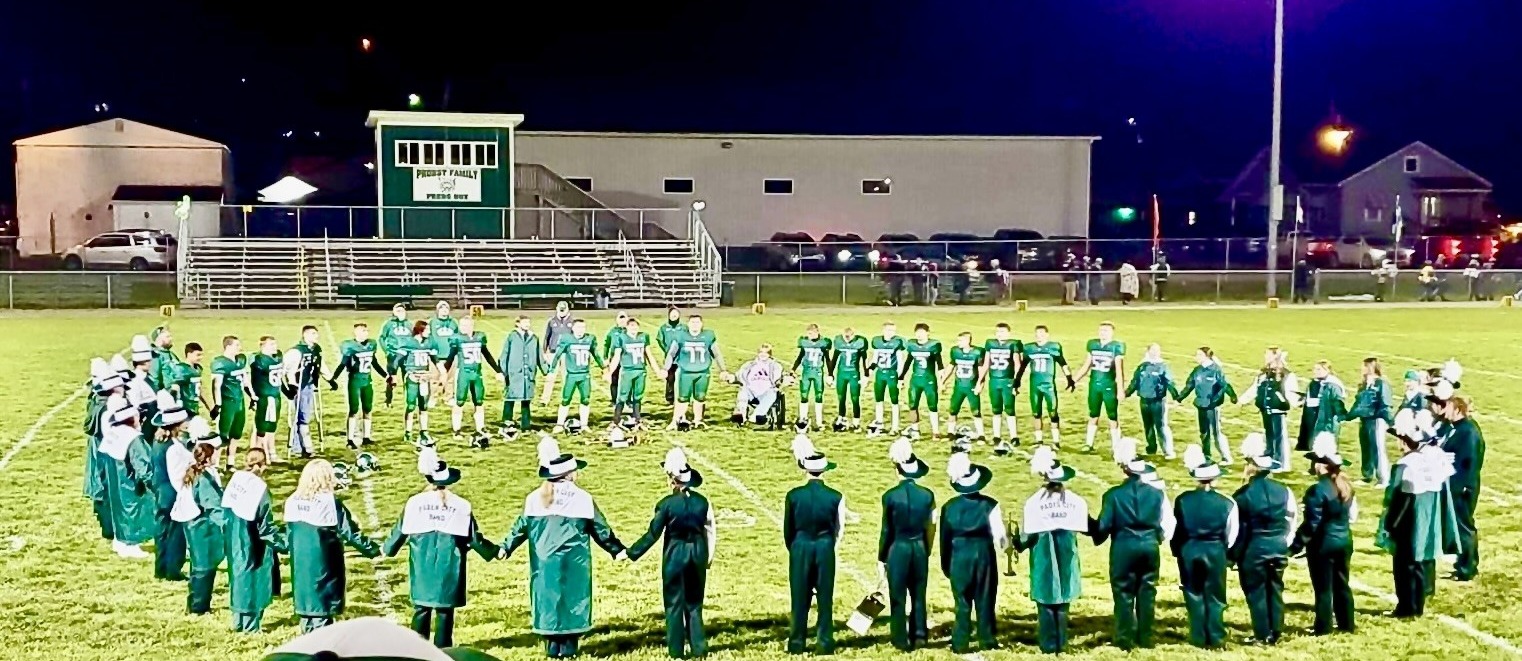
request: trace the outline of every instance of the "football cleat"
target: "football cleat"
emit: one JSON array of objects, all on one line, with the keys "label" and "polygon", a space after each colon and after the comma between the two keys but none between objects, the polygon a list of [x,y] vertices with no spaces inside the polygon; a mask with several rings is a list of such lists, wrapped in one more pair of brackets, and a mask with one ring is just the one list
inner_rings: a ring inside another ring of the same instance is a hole
[{"label": "football cleat", "polygon": [[993,452],[995,455],[1000,457],[1007,456],[1014,452],[1014,447],[1007,442],[1000,440],[995,445]]},{"label": "football cleat", "polygon": [[912,424],[903,430],[902,435],[912,441],[919,439],[921,435],[917,424]]},{"label": "football cleat", "polygon": [[507,422],[501,426],[499,434],[504,441],[510,441],[514,440],[520,431],[516,424],[511,422]]},{"label": "football cleat", "polygon": [[796,433],[807,433],[810,429],[810,423],[806,420],[797,420],[794,425]]},{"label": "football cleat", "polygon": [[566,431],[571,434],[580,434],[584,431],[583,426],[579,420],[580,419],[573,419],[568,421],[566,427]]},{"label": "football cleat", "polygon": [[737,425],[743,425],[745,421],[743,414],[739,413],[733,413],[730,418],[730,423]]},{"label": "football cleat", "polygon": [[685,432],[692,430],[692,424],[685,419],[680,419],[674,422],[676,431]]},{"label": "football cleat", "polygon": [[847,431],[849,425],[846,419],[842,418],[837,418],[832,424],[832,430],[838,433]]},{"label": "football cleat", "polygon": [[484,450],[489,448],[490,442],[490,435],[483,431],[476,434],[470,439],[470,448]]},{"label": "football cleat", "polygon": [[866,434],[868,438],[874,438],[883,434],[883,428],[881,424],[876,422],[873,422],[866,426]]}]

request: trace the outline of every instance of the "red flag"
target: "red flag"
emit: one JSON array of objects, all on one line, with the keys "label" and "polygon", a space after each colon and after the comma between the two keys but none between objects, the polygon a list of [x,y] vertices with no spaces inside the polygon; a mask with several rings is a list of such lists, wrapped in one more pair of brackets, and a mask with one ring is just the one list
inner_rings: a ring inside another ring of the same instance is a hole
[{"label": "red flag", "polygon": [[1152,245],[1154,253],[1154,258],[1158,254],[1160,245],[1160,209],[1158,196],[1155,193],[1152,197],[1152,214],[1153,218],[1152,231]]}]

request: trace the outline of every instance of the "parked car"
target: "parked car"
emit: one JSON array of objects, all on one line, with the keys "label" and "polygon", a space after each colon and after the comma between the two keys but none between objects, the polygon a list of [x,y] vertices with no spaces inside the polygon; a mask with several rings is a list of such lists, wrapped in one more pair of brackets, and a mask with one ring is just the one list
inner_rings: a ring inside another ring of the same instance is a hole
[{"label": "parked car", "polygon": [[827,233],[821,239],[819,245],[820,249],[834,269],[839,270],[864,269],[871,266],[868,256],[872,249],[871,245],[858,234],[850,233]]},{"label": "parked car", "polygon": [[136,271],[155,270],[173,270],[177,256],[177,241],[173,236],[160,230],[130,229],[103,233],[73,247],[65,253],[63,261],[64,268],[70,270],[93,269],[127,269]]}]

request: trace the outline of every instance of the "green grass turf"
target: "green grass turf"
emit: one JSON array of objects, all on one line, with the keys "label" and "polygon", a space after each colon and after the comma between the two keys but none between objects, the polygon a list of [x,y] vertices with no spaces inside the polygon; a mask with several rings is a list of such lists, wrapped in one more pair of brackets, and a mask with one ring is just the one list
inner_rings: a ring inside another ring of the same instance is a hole
[{"label": "green grass turf", "polygon": [[[1272,658],[1512,658],[1522,641],[1521,524],[1510,508],[1522,502],[1522,462],[1508,448],[1522,430],[1522,408],[1514,396],[1522,376],[1522,312],[1497,308],[1337,309],[1300,309],[977,311],[906,309],[892,315],[902,330],[923,319],[948,344],[964,328],[984,337],[998,320],[1010,321],[1023,339],[1035,323],[1047,323],[1073,360],[1100,320],[1114,318],[1133,365],[1148,342],[1161,341],[1177,373],[1186,372],[1194,346],[1215,347],[1235,385],[1245,388],[1265,344],[1284,345],[1302,379],[1319,357],[1333,360],[1346,382],[1355,383],[1358,359],[1380,355],[1390,376],[1457,356],[1468,368],[1463,388],[1476,398],[1491,450],[1478,517],[1484,560],[1479,580],[1468,584],[1442,582],[1422,621],[1396,621],[1378,616],[1391,606],[1373,593],[1390,593],[1389,558],[1371,544],[1381,496],[1369,486],[1357,489],[1364,515],[1357,525],[1358,634],[1315,638],[1299,635],[1311,622],[1309,582],[1303,561],[1294,561],[1286,573],[1289,635]],[[264,634],[244,637],[227,632],[225,580],[219,580],[212,617],[185,615],[185,585],[152,581],[150,562],[118,559],[99,535],[80,489],[83,399],[76,397],[90,357],[115,351],[159,321],[148,312],[43,312],[0,315],[0,358],[9,379],[0,391],[0,497],[8,508],[0,523],[0,641],[8,658],[111,659],[252,659],[297,634],[288,596],[267,611]],[[695,450],[722,528],[709,584],[706,614],[715,659],[778,658],[787,625],[786,560],[777,520],[784,493],[802,480],[789,458],[789,434],[742,432],[719,424],[679,439]],[[835,618],[842,622],[875,578],[880,493],[896,479],[885,457],[887,440],[824,433],[814,439],[841,467],[829,477],[861,520],[847,529],[840,555]],[[635,565],[617,564],[597,553],[595,630],[584,642],[586,654],[623,659],[664,658],[656,554]],[[1083,545],[1084,595],[1073,606],[1071,649],[1083,658],[1175,659],[1193,657],[1173,562],[1165,560],[1159,587],[1157,649],[1125,655],[1108,645],[1111,606],[1107,584],[1107,549]],[[471,562],[470,605],[460,612],[456,640],[509,659],[539,659],[542,647],[529,632],[526,558],[522,553],[507,562]],[[432,414],[442,454],[466,473],[456,491],[473,501],[481,526],[499,540],[537,483],[532,439],[474,452],[449,440],[447,407]],[[621,451],[566,443],[592,463],[581,479],[626,543],[642,533],[666,483],[658,465],[672,438],[659,431],[644,445]],[[733,367],[761,341],[777,343],[781,359],[792,361],[792,342],[807,322],[821,322],[830,336],[847,323],[875,335],[885,310],[773,310],[764,317],[717,311],[709,316]],[[369,535],[388,533],[406,498],[420,488],[412,449],[400,442],[400,409],[376,413],[381,473],[342,496]],[[197,340],[214,352],[221,336],[275,334],[288,346],[304,322],[316,319],[331,350],[359,318],[378,326],[385,313],[286,313],[186,312],[172,321],[178,345]],[[408,606],[405,558],[371,562],[349,556],[349,617],[381,614],[404,621]],[[1006,647],[984,658],[1033,658],[1035,622],[1023,557],[1016,577],[1000,582],[1000,638]],[[990,493],[1014,509],[1039,486],[1023,460],[990,458],[985,447],[975,452],[996,471]],[[1073,485],[1097,509],[1105,483],[1120,479],[1104,451],[1089,456],[1070,450],[1063,457],[1087,474]],[[945,578],[936,575],[930,590],[935,649],[917,652],[914,658],[944,658],[952,603]],[[842,658],[894,657],[882,622],[863,640],[841,628]],[[328,458],[344,460],[341,393],[325,393]],[[1063,394],[1064,445],[1075,449],[1083,438],[1081,397]],[[943,442],[919,444],[934,470],[923,482],[947,499]],[[1228,621],[1233,639],[1248,636],[1247,612],[1233,576]],[[1234,444],[1257,423],[1256,410],[1232,406],[1224,414]],[[268,477],[278,503],[294,489],[294,468],[278,465]],[[1171,415],[1180,450],[1193,434],[1194,418],[1186,408]],[[489,314],[482,326],[497,347],[513,313]],[[726,416],[735,390],[718,386],[709,420]],[[1166,462],[1161,469],[1173,493],[1188,484],[1180,465]],[[1125,401],[1121,413],[1127,434],[1140,436],[1135,402]],[[1287,478],[1298,494],[1308,483],[1300,458]],[[1264,658],[1264,653],[1234,646],[1218,658]],[[498,417],[500,385],[489,379],[492,422]],[[1348,426],[1341,441],[1348,454],[1356,454],[1356,431]],[[606,391],[597,390],[597,416],[607,416]],[[662,419],[669,413],[662,403],[647,409]],[[608,319],[597,315],[592,324],[600,333]],[[650,391],[658,401],[662,382],[652,381]]]}]

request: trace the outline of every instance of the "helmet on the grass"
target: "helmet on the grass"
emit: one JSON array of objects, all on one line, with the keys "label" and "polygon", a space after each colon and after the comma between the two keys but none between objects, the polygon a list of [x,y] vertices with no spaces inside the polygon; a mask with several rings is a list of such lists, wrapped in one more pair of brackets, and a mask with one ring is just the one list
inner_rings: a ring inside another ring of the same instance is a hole
[{"label": "helmet on the grass", "polygon": [[376,472],[379,468],[379,462],[377,457],[373,453],[367,452],[362,452],[355,458],[355,471],[358,476],[362,477],[371,473]]}]

